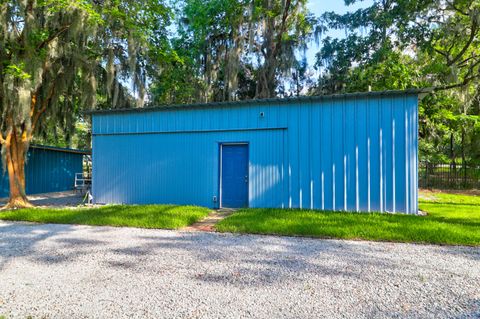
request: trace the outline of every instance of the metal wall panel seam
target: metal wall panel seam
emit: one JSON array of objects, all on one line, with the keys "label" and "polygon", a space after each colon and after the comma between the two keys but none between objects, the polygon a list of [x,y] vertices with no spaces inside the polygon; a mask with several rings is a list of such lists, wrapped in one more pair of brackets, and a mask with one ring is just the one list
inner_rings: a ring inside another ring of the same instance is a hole
[{"label": "metal wall panel seam", "polygon": [[347,189],[347,152],[346,141],[347,137],[346,126],[346,120],[345,107],[346,101],[342,99],[342,117],[343,137],[342,141],[343,157],[343,190],[344,206],[343,210],[347,212],[347,194],[348,196]]},{"label": "metal wall panel seam", "polygon": [[330,131],[331,129],[330,136],[331,152],[332,174],[332,199],[333,197],[332,205],[334,212],[336,209],[336,193],[335,182],[336,178],[335,169],[335,165],[333,147],[334,125],[333,127],[334,120],[333,122],[334,114],[334,105],[332,104],[331,116],[331,120]]},{"label": "metal wall panel seam", "polygon": [[370,114],[369,101],[366,102],[367,121],[366,125],[367,145],[367,194],[368,192],[367,198],[368,212],[371,212],[371,160],[370,145],[371,141],[370,124]]},{"label": "metal wall panel seam", "polygon": [[171,134],[194,133],[205,133],[228,132],[232,132],[253,131],[257,131],[280,130],[285,130],[289,127],[268,127],[266,128],[243,128],[223,129],[201,130],[196,130],[174,131],[163,131],[141,132],[132,132],[97,134],[92,134],[92,136],[115,136],[136,135],[144,135],[167,134]]},{"label": "metal wall panel seam", "polygon": [[317,119],[319,124],[320,124],[320,127],[316,128],[319,130],[318,149],[319,147],[319,173],[321,173],[321,209],[325,211],[325,201],[324,172],[324,165],[322,159],[322,143],[323,139],[324,121],[323,123],[324,113],[323,115],[324,108],[319,108],[319,118]]},{"label": "metal wall panel seam", "polygon": [[[380,212],[384,212],[383,199],[383,141],[382,120],[382,114],[381,107],[380,107],[378,109],[379,114],[378,118],[379,126],[379,145],[380,149],[379,153],[380,159],[379,158],[380,163],[380,167],[379,165],[380,171],[380,191],[379,195],[380,205]],[[380,101],[377,101],[378,104],[380,105]]]},{"label": "metal wall panel seam", "polygon": [[393,206],[393,213],[397,212],[396,211],[396,164],[395,143],[395,129],[396,131],[395,122],[395,118],[393,110],[393,105],[391,105],[392,111],[391,110],[392,130],[392,168],[393,166],[392,173],[392,178]]},{"label": "metal wall panel seam", "polygon": [[313,149],[312,136],[313,132],[312,131],[312,120],[313,106],[311,101],[310,100],[308,111],[308,167],[309,171],[310,189],[310,209],[314,209],[314,197],[313,188],[314,186],[312,170],[312,159],[313,153],[315,150]]},{"label": "metal wall panel seam", "polygon": [[408,115],[406,107],[406,99],[404,99],[403,104],[405,120],[404,119],[405,129],[405,135],[404,139],[406,140],[405,147],[405,164],[406,162],[405,169],[405,179],[406,179],[405,183],[405,187],[406,213],[409,214],[410,212],[409,189],[409,160],[408,162],[409,156],[409,150],[408,146],[409,140],[410,142],[409,136]]},{"label": "metal wall panel seam", "polygon": [[414,167],[415,165],[415,170],[413,176],[415,180],[412,189],[414,189],[415,201],[414,203],[415,207],[414,214],[418,214],[418,158],[418,107],[419,106],[414,103],[412,103],[413,110],[414,122],[415,124],[413,132],[414,135],[413,140],[413,150],[415,154],[413,162]]},{"label": "metal wall panel seam", "polygon": [[296,165],[298,169],[297,176],[297,189],[299,196],[299,206],[301,210],[303,207],[303,196],[302,171],[303,171],[301,168],[300,151],[301,145],[300,141],[301,137],[301,127],[300,122],[301,116],[301,112],[300,108],[296,108],[297,117],[296,118],[297,141],[296,142]]},{"label": "metal wall panel seam", "polygon": [[358,117],[358,102],[356,98],[353,100],[355,101],[354,116],[354,131],[353,129],[354,135],[355,157],[355,208],[356,212],[359,212],[359,170],[358,165],[359,167],[358,158],[358,139],[357,134],[359,122]]}]

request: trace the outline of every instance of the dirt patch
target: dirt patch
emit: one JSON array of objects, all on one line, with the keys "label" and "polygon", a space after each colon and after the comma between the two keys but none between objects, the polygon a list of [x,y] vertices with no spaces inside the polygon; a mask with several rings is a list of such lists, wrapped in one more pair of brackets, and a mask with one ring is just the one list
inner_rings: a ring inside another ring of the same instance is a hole
[{"label": "dirt patch", "polygon": [[215,230],[215,225],[222,220],[235,212],[235,210],[231,209],[222,209],[211,212],[207,217],[200,221],[183,229],[184,230],[189,231],[193,231],[214,232]]},{"label": "dirt patch", "polygon": [[434,194],[439,193],[452,194],[480,196],[480,189],[459,190],[447,190],[441,189],[443,190],[437,189],[420,189],[419,192],[420,197],[424,198],[427,196],[434,196]]},{"label": "dirt patch", "polygon": [[[74,191],[65,191],[63,192],[55,192],[42,194],[28,195],[28,198],[33,205],[37,207],[60,208],[64,208],[77,207],[84,204],[84,195]],[[0,201],[0,207],[8,201],[8,198],[2,198]]]}]

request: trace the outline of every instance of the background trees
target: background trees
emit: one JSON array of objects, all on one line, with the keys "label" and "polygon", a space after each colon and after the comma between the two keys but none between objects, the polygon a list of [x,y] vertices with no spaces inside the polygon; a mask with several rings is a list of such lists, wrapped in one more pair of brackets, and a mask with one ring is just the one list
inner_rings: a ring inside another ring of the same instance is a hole
[{"label": "background trees", "polygon": [[[82,110],[96,105],[114,107],[143,106],[148,61],[162,53],[165,27],[169,17],[169,10],[159,1],[108,0],[91,2],[80,0],[27,0],[23,1],[1,1],[0,6],[0,23],[2,30],[0,34],[0,138],[4,166],[8,172],[10,183],[10,199],[8,207],[21,207],[29,205],[25,193],[25,158],[29,146],[34,137],[47,137],[52,134],[61,134],[64,140],[69,141],[81,117]],[[131,85],[127,91],[124,84],[129,81]]]},{"label": "background trees", "polygon": [[[479,136],[480,18],[480,0],[374,0],[372,5],[344,14],[328,12],[317,18],[307,10],[308,0],[184,0],[167,4],[160,0],[38,0],[12,1],[0,0],[0,108],[2,153],[12,181],[12,204],[25,202],[22,167],[28,145],[32,142],[89,148],[89,123],[82,113],[87,108],[138,107],[149,105],[219,101],[374,90],[401,89],[416,87],[436,87],[436,92],[423,100],[420,106],[420,153],[422,158],[454,162],[480,162]],[[309,65],[305,57],[305,51],[319,40],[323,36],[315,65]],[[327,30],[345,30],[346,36],[341,38],[325,36]],[[358,0],[344,0],[347,5],[355,4]]]},{"label": "background trees", "polygon": [[[408,87],[436,87],[436,93],[423,100],[420,106],[420,155],[422,159],[448,160],[454,163],[458,160],[480,161],[480,156],[476,138],[478,134],[480,58],[480,31],[479,27],[480,15],[480,0],[377,0],[370,7],[343,15],[328,12],[322,16],[322,22],[327,28],[344,29],[348,30],[348,35],[343,39],[324,38],[322,49],[317,56],[317,66],[324,71],[311,93],[318,94],[367,90],[402,89]],[[345,1],[352,4],[356,1]]]},{"label": "background trees", "polygon": [[[207,0],[184,0],[177,10],[177,32],[172,41],[173,48],[180,56],[179,62],[156,77],[151,94],[151,101],[156,104],[166,103],[201,102],[311,94],[327,94],[358,91],[403,89],[414,87],[436,87],[436,93],[423,100],[420,106],[420,158],[453,162],[465,160],[480,161],[480,151],[475,138],[478,134],[480,55],[479,0],[375,0],[371,6],[343,14],[328,12],[316,18],[306,9],[307,1],[243,0]],[[323,37],[315,66],[317,73],[306,62],[302,54],[307,47],[312,46],[321,34],[333,29],[345,31],[346,36],[342,38]],[[355,4],[358,0],[345,0],[346,5]]]},{"label": "background trees", "polygon": [[180,58],[172,69],[163,70],[154,81],[151,100],[155,102],[174,103],[189,101],[228,101],[240,99],[274,97],[283,93],[282,88],[292,75],[292,70],[301,70],[302,52],[318,28],[315,18],[309,13],[306,7],[307,0],[184,0],[177,9],[176,35],[170,42]]}]

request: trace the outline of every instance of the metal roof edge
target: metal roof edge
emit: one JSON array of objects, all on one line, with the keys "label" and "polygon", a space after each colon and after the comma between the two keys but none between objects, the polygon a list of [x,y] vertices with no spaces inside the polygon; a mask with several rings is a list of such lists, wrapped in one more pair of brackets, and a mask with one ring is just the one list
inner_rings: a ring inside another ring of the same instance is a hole
[{"label": "metal roof edge", "polygon": [[68,148],[64,148],[52,146],[40,145],[36,144],[32,144],[31,143],[30,148],[37,149],[54,151],[63,152],[81,154],[88,155],[92,154],[90,150],[84,150]]},{"label": "metal roof edge", "polygon": [[309,102],[333,99],[342,99],[364,98],[384,96],[407,95],[417,95],[420,97],[426,94],[433,92],[435,88],[411,88],[413,89],[399,90],[388,90],[382,91],[360,92],[325,95],[279,98],[254,99],[246,100],[222,102],[197,103],[185,104],[160,105],[158,106],[142,108],[126,108],[102,110],[93,110],[84,113],[92,115],[103,114],[126,113],[164,111],[176,109],[190,109],[197,108],[220,107],[229,107],[247,105],[265,104],[272,103],[282,103]]}]

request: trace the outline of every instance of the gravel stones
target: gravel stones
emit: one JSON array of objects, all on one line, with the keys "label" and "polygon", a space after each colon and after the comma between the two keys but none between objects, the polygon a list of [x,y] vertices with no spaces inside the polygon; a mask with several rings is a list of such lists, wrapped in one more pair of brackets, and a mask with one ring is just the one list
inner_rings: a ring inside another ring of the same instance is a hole
[{"label": "gravel stones", "polygon": [[45,318],[311,318],[480,318],[480,247],[441,246],[263,236],[239,235],[126,228],[28,224],[0,222],[0,316],[23,318],[28,316]]}]

